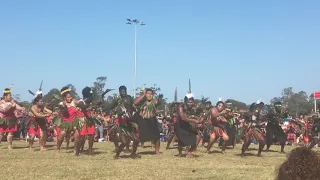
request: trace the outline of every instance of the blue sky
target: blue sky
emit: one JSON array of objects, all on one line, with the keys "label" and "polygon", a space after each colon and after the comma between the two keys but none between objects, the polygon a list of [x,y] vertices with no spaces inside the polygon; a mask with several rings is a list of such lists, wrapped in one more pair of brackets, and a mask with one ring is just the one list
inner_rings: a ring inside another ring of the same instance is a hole
[{"label": "blue sky", "polygon": [[79,92],[84,87],[93,83],[97,76],[108,76],[107,87],[115,88],[124,85],[133,90],[134,34],[134,27],[126,25],[126,18],[137,18],[146,22],[146,26],[137,28],[137,83],[151,85],[156,84],[160,86],[164,95],[172,101],[175,87],[178,87],[179,98],[183,97],[188,88],[188,77],[192,82],[192,90],[197,97],[206,96],[214,102],[220,97],[237,99],[249,103],[260,98],[268,102],[273,96],[279,96],[283,88],[291,86],[295,91],[304,90],[309,94],[320,89],[319,81],[320,51],[320,1],[278,0],[261,1],[253,0],[240,1],[190,0],[136,1],[79,0],[31,1],[3,0],[0,4],[0,59],[3,77],[0,84],[0,88],[8,87],[11,83],[15,84],[13,91],[25,100],[31,100],[28,89],[37,90],[41,80],[44,80],[44,94],[52,88],[59,88],[70,83],[74,84]]}]

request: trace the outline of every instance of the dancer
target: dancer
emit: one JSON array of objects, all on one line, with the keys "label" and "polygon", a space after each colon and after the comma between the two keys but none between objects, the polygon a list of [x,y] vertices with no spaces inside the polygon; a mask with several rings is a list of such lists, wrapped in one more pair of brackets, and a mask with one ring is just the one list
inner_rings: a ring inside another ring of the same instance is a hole
[{"label": "dancer", "polygon": [[226,132],[224,128],[224,124],[225,124],[228,122],[225,117],[226,111],[224,108],[224,104],[222,100],[220,98],[216,105],[217,106],[211,109],[210,119],[212,123],[213,126],[210,135],[210,139],[207,148],[207,153],[209,153],[211,148],[216,140],[216,139],[220,137],[221,138],[225,141],[224,142],[222,145],[222,152],[223,154],[226,148],[226,144],[225,142],[229,140],[229,137]]},{"label": "dancer", "polygon": [[[229,139],[226,143],[227,146],[232,145],[234,149],[236,142],[236,134],[237,130],[235,125],[236,125],[235,119],[234,116],[234,109],[232,107],[232,102],[228,101],[226,101],[226,111],[225,118],[227,119],[228,123],[224,124],[224,127],[226,131],[228,136],[229,136]],[[224,142],[223,139],[220,139],[219,146],[222,146]]]},{"label": "dancer", "polygon": [[[79,142],[78,124],[79,122],[77,118],[77,106],[78,102],[72,98],[71,94],[71,90],[67,87],[63,87],[61,90],[61,95],[63,98],[63,102],[59,103],[60,110],[62,117],[62,121],[60,127],[60,133],[57,142],[57,149],[59,153],[62,144],[65,137],[70,138],[70,134],[74,131],[74,150],[76,154],[76,148]],[[68,145],[67,143],[67,147],[68,149]]]},{"label": "dancer", "polygon": [[[125,125],[129,122],[127,121],[131,119],[135,110],[134,106],[133,105],[133,100],[131,96],[127,95],[127,88],[124,86],[120,86],[119,89],[120,98],[118,97],[114,98],[115,102],[114,101],[115,105],[114,113],[116,118],[115,119],[114,123],[121,125],[119,124]],[[123,106],[126,105],[124,102],[128,103],[127,100],[131,101],[129,102],[131,103],[126,106],[129,106],[130,116],[130,117],[128,120],[128,117],[121,118],[121,116],[119,117],[117,112],[121,113],[119,114],[126,113],[121,110],[127,109]],[[117,152],[119,147],[119,139],[120,141],[121,143],[122,141],[118,136],[119,133],[123,133],[121,132],[117,132],[112,134],[113,137],[115,148],[114,152]],[[130,152],[129,145],[130,147],[130,142],[128,138],[126,141],[126,151],[124,152]],[[124,108],[121,108],[122,107]]]},{"label": "dancer", "polygon": [[137,112],[135,118],[137,118],[138,125],[139,129],[139,137],[141,142],[153,141],[155,145],[155,151],[158,156],[160,153],[160,131],[158,127],[158,122],[156,118],[158,102],[158,100],[153,98],[153,90],[147,88],[143,90],[142,95],[135,100],[134,103],[138,110],[138,114]]},{"label": "dancer", "polygon": [[33,101],[33,103],[30,109],[29,118],[27,125],[28,135],[29,133],[29,150],[32,150],[35,136],[40,136],[39,142],[40,144],[40,151],[45,151],[46,138],[47,134],[47,117],[51,116],[52,112],[52,111],[46,108],[42,100],[42,95],[38,94],[37,94]]},{"label": "dancer", "polygon": [[178,107],[179,103],[177,102],[175,102],[171,104],[170,111],[170,122],[169,129],[167,137],[167,144],[166,149],[169,149],[170,145],[170,144],[174,144],[177,139],[176,132],[177,127],[178,111]]},{"label": "dancer", "polygon": [[0,99],[0,143],[4,135],[4,133],[8,133],[7,138],[8,145],[8,149],[11,150],[12,148],[13,137],[13,133],[18,130],[17,127],[18,121],[16,116],[15,113],[16,112],[24,113],[25,109],[25,108],[20,106],[13,101],[11,91],[9,88],[5,88],[3,92],[3,97],[1,101]]},{"label": "dancer", "polygon": [[268,112],[268,116],[267,117],[268,121],[267,125],[266,130],[267,151],[269,150],[273,142],[273,136],[275,136],[275,137],[279,142],[281,146],[281,153],[285,153],[284,149],[286,140],[286,135],[280,125],[279,125],[282,120],[281,110],[281,106],[282,106],[281,102],[275,102],[274,105],[274,110]]},{"label": "dancer", "polygon": [[260,157],[261,155],[261,153],[265,145],[265,140],[264,135],[261,129],[263,123],[261,119],[262,119],[259,115],[260,111],[261,111],[256,104],[257,103],[253,103],[250,105],[249,112],[245,113],[244,117],[245,117],[246,124],[245,124],[243,132],[244,132],[244,141],[242,147],[242,151],[241,156],[244,156],[245,151],[246,151],[253,140],[255,140],[259,142],[259,148],[257,156]]},{"label": "dancer", "polygon": [[78,156],[80,155],[80,151],[81,149],[84,145],[86,140],[86,136],[87,136],[89,143],[88,154],[91,155],[93,154],[94,135],[95,133],[95,122],[98,120],[95,120],[93,116],[91,104],[92,104],[92,91],[90,87],[85,87],[82,91],[83,99],[79,100],[78,106],[79,108],[77,112],[77,115],[79,119],[79,124],[78,128],[79,132],[79,143],[77,144],[76,151],[75,155]]},{"label": "dancer", "polygon": [[191,158],[195,156],[191,153],[196,149],[197,143],[197,137],[198,133],[195,129],[194,127],[199,127],[201,126],[200,121],[199,119],[195,119],[192,115],[192,111],[194,104],[194,98],[193,94],[189,93],[184,97],[184,101],[183,105],[179,104],[178,107],[178,119],[177,124],[176,133],[178,140],[178,146],[179,156],[182,156],[182,151],[183,147],[187,146],[191,146],[187,149],[187,156],[185,157]]},{"label": "dancer", "polygon": [[178,113],[178,106],[180,103],[178,101],[178,97],[177,86],[175,89],[174,97],[174,101],[171,105],[169,109],[170,111],[170,119],[171,121],[169,127],[169,131],[167,137],[167,144],[166,149],[169,149],[171,143],[174,144],[174,143],[177,139],[176,132]]},{"label": "dancer", "polygon": [[120,97],[121,97],[117,102],[116,115],[117,113],[119,124],[115,124],[112,129],[111,127],[110,129],[110,133],[114,129],[118,130],[112,134],[119,134],[119,138],[121,142],[119,146],[116,150],[116,154],[113,158],[118,159],[120,158],[120,153],[124,150],[122,149],[126,146],[128,147],[131,140],[133,141],[133,145],[132,152],[130,156],[130,157],[134,159],[136,158],[140,158],[140,156],[136,154],[137,148],[139,143],[138,138],[136,135],[137,125],[131,121],[132,119],[133,113],[135,109],[133,105],[133,99],[131,96],[127,95],[127,88],[124,86],[120,86],[119,89]]},{"label": "dancer", "polygon": [[211,101],[207,101],[204,106],[204,111],[203,120],[202,124],[203,124],[202,134],[203,132],[202,145],[203,147],[205,143],[209,143],[210,138],[211,126],[212,128],[211,115],[210,117],[211,111],[210,111],[213,107]]}]

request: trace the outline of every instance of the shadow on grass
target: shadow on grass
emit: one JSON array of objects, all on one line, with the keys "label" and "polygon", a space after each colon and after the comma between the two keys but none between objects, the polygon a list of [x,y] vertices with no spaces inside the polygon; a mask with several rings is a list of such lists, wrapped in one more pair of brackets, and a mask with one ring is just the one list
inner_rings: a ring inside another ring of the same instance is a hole
[{"label": "shadow on grass", "polygon": [[177,147],[167,147],[169,148],[165,148],[168,150],[177,149]]},{"label": "shadow on grass", "polygon": [[136,154],[143,155],[155,155],[156,154],[155,151],[143,151],[145,152],[140,152]]},{"label": "shadow on grass", "polygon": [[247,151],[258,151],[258,149],[256,148],[248,148]]},{"label": "shadow on grass", "polygon": [[[104,152],[98,151],[93,151],[93,153],[89,156],[93,156],[101,154],[106,154]],[[88,151],[85,151],[80,154],[84,155],[89,155]]]},{"label": "shadow on grass", "polygon": [[222,154],[222,151],[214,150],[213,151],[209,151],[208,155],[209,154]]},{"label": "shadow on grass", "polygon": [[246,157],[249,156],[247,157],[254,156],[258,156],[256,154],[250,153],[244,153],[244,155],[240,154],[236,154],[236,156],[245,157]]},{"label": "shadow on grass", "polygon": [[263,150],[263,152],[277,152],[279,151],[269,150]]},{"label": "shadow on grass", "polygon": [[[186,158],[186,157],[188,155],[184,154],[181,155],[178,154],[173,156],[177,157]],[[201,156],[193,154],[193,158],[197,158]]]}]

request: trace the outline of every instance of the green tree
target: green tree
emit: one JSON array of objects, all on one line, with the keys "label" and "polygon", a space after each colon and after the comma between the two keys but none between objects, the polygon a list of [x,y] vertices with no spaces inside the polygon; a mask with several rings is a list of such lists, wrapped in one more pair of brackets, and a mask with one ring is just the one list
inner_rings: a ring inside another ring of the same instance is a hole
[{"label": "green tree", "polygon": [[225,101],[228,101],[232,103],[234,107],[235,107],[240,110],[240,109],[243,110],[247,110],[248,109],[248,105],[246,103],[232,99],[228,99]]},{"label": "green tree", "polygon": [[101,76],[102,77],[97,77],[95,83],[94,81],[92,89],[93,93],[93,100],[96,101],[100,101],[102,97],[102,95],[105,90],[104,90],[105,88],[107,77]]},{"label": "green tree", "polygon": [[43,95],[43,100],[46,104],[51,102],[51,101],[55,99],[55,101],[50,105],[52,106],[48,107],[46,108],[53,109],[55,106],[56,108],[61,101],[61,99],[60,90],[59,90],[55,88],[54,88],[50,90],[47,94]]},{"label": "green tree", "polygon": [[165,114],[165,112],[167,108],[167,97],[166,99],[162,93],[161,94],[161,89],[157,84],[153,84],[153,86],[149,87],[145,84],[141,87],[137,87],[136,90],[136,95],[138,98],[141,94],[141,89],[145,88],[149,88],[153,90],[154,96],[154,98],[157,98],[159,103],[159,105],[158,110],[163,113]]},{"label": "green tree", "polygon": [[279,97],[276,97],[272,99],[271,99],[270,103],[272,104],[277,101],[279,101],[283,104],[284,108],[287,108],[289,112],[290,115],[295,116],[299,115],[301,113],[307,113],[311,112],[313,105],[312,106],[313,100],[312,102],[313,96],[308,96],[305,91],[300,91],[296,93],[294,92],[292,87],[287,87],[289,88],[284,88],[281,94],[283,96]]}]

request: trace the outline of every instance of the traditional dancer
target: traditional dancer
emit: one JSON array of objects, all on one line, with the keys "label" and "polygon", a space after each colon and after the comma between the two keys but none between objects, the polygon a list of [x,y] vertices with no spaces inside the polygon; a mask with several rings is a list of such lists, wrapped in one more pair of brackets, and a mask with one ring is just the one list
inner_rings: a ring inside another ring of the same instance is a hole
[{"label": "traditional dancer", "polygon": [[187,149],[187,157],[189,158],[193,157],[193,156],[192,152],[196,149],[197,145],[197,137],[198,133],[195,128],[195,127],[199,127],[201,126],[200,121],[198,118],[193,118],[195,117],[191,114],[194,112],[192,112],[194,105],[194,98],[193,94],[189,93],[185,96],[183,105],[179,104],[178,107],[178,119],[177,124],[176,133],[178,140],[178,146],[179,156],[181,156],[183,147],[187,146],[191,146]]},{"label": "traditional dancer", "polygon": [[52,111],[46,108],[42,100],[42,95],[38,94],[37,94],[33,101],[33,103],[30,109],[29,116],[30,116],[27,124],[27,128],[29,136],[29,150],[32,150],[34,139],[36,136],[40,136],[39,142],[40,144],[40,151],[42,151],[46,150],[45,148],[47,132],[47,117],[51,116],[52,112]]},{"label": "traditional dancer", "polygon": [[274,105],[274,111],[269,111],[268,114],[267,119],[268,117],[268,121],[266,129],[266,134],[267,148],[267,152],[271,146],[273,142],[273,136],[275,136],[275,137],[279,142],[281,146],[281,153],[285,153],[284,149],[286,140],[286,135],[280,125],[279,125],[282,120],[281,110],[281,106],[282,106],[281,102],[275,102]]},{"label": "traditional dancer", "polygon": [[169,109],[170,111],[170,120],[169,129],[167,137],[167,145],[166,149],[169,149],[171,142],[173,145],[176,140],[177,140],[176,131],[178,115],[178,107],[177,105],[179,104],[178,101],[177,86],[175,89],[174,97],[174,101],[171,105]]},{"label": "traditional dancer", "polygon": [[[232,107],[232,102],[228,101],[226,101],[226,111],[225,118],[227,119],[228,123],[224,124],[224,127],[226,131],[228,136],[229,136],[229,140],[226,142],[225,142],[227,146],[231,145],[234,149],[236,142],[236,132],[237,132],[235,119],[234,116],[234,109]],[[222,146],[224,141],[222,140],[224,139],[220,139],[219,146]]]},{"label": "traditional dancer", "polygon": [[[119,89],[120,96],[121,98],[117,100],[117,106],[116,111],[118,118],[118,120],[119,124],[114,124],[112,128],[110,128],[110,132],[113,134],[119,134],[119,138],[121,142],[119,146],[116,150],[116,154],[114,158],[119,160],[120,154],[123,150],[123,149],[126,145],[128,147],[131,140],[133,141],[133,145],[132,152],[130,156],[132,158],[140,158],[140,156],[136,154],[137,148],[139,143],[137,135],[137,125],[131,121],[132,119],[133,113],[135,109],[133,105],[133,99],[131,96],[127,95],[127,88],[124,86],[120,86]],[[112,130],[114,129],[115,131]]]},{"label": "traditional dancer", "polygon": [[142,95],[136,99],[134,103],[138,110],[138,113],[134,116],[136,119],[138,123],[139,131],[139,138],[141,142],[153,141],[155,145],[155,151],[158,156],[160,153],[160,133],[158,121],[156,117],[157,111],[158,101],[157,99],[153,99],[153,90],[147,88],[143,90],[143,95]]},{"label": "traditional dancer", "polygon": [[202,145],[203,147],[205,143],[209,143],[210,138],[210,134],[212,125],[211,118],[210,113],[211,115],[211,110],[213,107],[211,101],[209,101],[204,104],[204,108],[203,123],[202,121],[203,127],[202,131],[203,135],[202,141]]},{"label": "traditional dancer", "polygon": [[13,133],[18,130],[17,127],[18,122],[17,118],[15,114],[18,110],[20,113],[24,113],[25,109],[25,108],[20,106],[13,101],[11,91],[9,88],[5,88],[3,92],[3,97],[1,101],[0,99],[0,143],[4,135],[4,133],[8,133],[7,135],[8,149],[11,150],[12,148],[13,137]]},{"label": "traditional dancer", "polygon": [[[135,110],[134,106],[133,105],[133,100],[131,96],[127,95],[127,88],[124,86],[120,86],[119,89],[120,99],[119,97],[115,97],[114,100],[115,107],[114,111],[115,119],[113,123],[120,125],[120,124],[126,126],[128,122],[128,120],[132,120],[131,119]],[[117,112],[121,113],[120,114],[124,113],[125,115],[125,112],[123,112],[124,109],[120,107],[124,107],[124,102],[128,103],[127,100],[129,100],[130,98],[129,112],[130,110],[130,118],[128,119],[129,118],[124,117],[124,118],[119,117]],[[117,132],[112,134],[113,138],[112,138],[114,142],[115,148],[114,152],[117,152],[119,147],[119,139],[121,143],[123,141],[118,137],[119,133],[123,133],[121,132]],[[126,141],[126,152],[130,152],[129,145],[130,147],[130,142],[128,138]]]},{"label": "traditional dancer", "polygon": [[169,149],[171,142],[173,145],[176,140],[177,140],[176,131],[178,115],[178,102],[175,102],[171,104],[170,111],[170,118],[171,122],[170,120],[169,124],[170,122],[169,129],[167,137],[167,144],[166,149]]},{"label": "traditional dancer", "polygon": [[244,131],[244,140],[242,148],[242,152],[241,155],[244,156],[245,151],[246,151],[253,140],[256,140],[258,143],[259,141],[259,148],[257,156],[260,157],[261,155],[261,153],[265,145],[265,140],[263,132],[261,129],[262,125],[262,117],[259,117],[259,116],[261,109],[259,109],[255,103],[254,103],[250,105],[249,112],[245,113],[244,118],[245,116],[245,122],[243,133]]},{"label": "traditional dancer", "polygon": [[62,121],[60,127],[60,133],[57,141],[57,149],[60,153],[60,149],[64,139],[67,135],[68,138],[73,131],[74,133],[74,149],[76,153],[76,148],[79,142],[78,124],[79,122],[77,118],[77,106],[78,102],[72,98],[71,94],[71,90],[67,87],[63,87],[61,90],[61,95],[63,98],[63,102],[59,103],[61,115],[62,115]]},{"label": "traditional dancer", "polygon": [[86,136],[87,136],[89,143],[88,154],[92,156],[93,150],[94,139],[95,129],[95,123],[97,120],[93,117],[92,108],[92,106],[91,108],[93,98],[92,97],[92,91],[90,87],[85,87],[82,91],[83,99],[79,100],[78,105],[77,116],[79,119],[79,124],[78,128],[79,132],[79,143],[77,144],[76,151],[75,155],[78,156],[80,155],[80,150],[84,145],[86,140]]},{"label": "traditional dancer", "polygon": [[210,117],[213,127],[213,128],[210,134],[210,139],[209,143],[207,147],[207,153],[209,153],[211,148],[216,140],[216,139],[220,137],[221,138],[225,141],[224,142],[222,145],[222,152],[223,154],[226,148],[226,144],[225,142],[229,140],[229,137],[226,132],[224,128],[224,124],[225,124],[228,122],[225,117],[226,112],[227,112],[224,108],[224,103],[220,98],[219,100],[214,108],[211,109],[211,113]]}]

